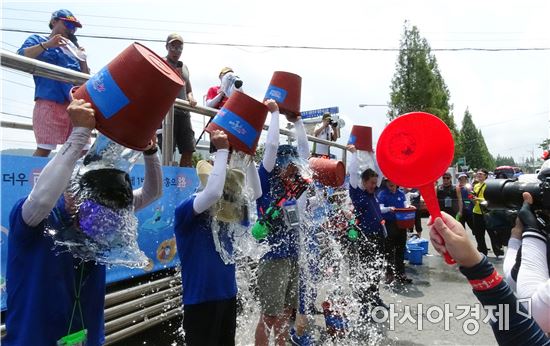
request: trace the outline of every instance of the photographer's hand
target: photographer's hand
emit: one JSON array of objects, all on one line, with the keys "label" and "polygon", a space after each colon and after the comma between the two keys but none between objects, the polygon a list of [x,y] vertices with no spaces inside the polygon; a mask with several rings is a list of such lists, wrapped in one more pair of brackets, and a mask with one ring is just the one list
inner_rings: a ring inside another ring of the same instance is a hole
[{"label": "photographer's hand", "polygon": [[528,232],[534,232],[542,235],[546,237],[546,232],[544,231],[544,227],[540,227],[543,225],[540,225],[531,209],[531,205],[533,204],[533,198],[531,194],[525,191],[522,195],[524,202],[518,214],[518,217],[523,225],[523,233]]}]

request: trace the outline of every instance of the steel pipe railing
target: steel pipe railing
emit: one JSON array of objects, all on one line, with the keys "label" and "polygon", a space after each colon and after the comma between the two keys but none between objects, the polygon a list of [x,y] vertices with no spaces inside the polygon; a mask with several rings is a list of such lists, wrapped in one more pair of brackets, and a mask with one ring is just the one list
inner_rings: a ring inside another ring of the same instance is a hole
[{"label": "steel pipe railing", "polygon": [[122,290],[113,292],[106,295],[105,300],[105,307],[107,308],[125,301],[139,297],[148,292],[151,292],[157,290],[162,290],[168,287],[172,287],[172,284],[181,285],[181,278],[178,274],[176,275],[167,277],[146,283],[137,286]]},{"label": "steel pipe railing", "polygon": [[148,295],[146,295],[141,298],[133,300],[105,309],[105,320],[108,321],[112,319],[133,311],[140,309],[144,306],[157,303],[160,301],[171,298],[181,293],[181,287],[174,287],[161,291]]}]

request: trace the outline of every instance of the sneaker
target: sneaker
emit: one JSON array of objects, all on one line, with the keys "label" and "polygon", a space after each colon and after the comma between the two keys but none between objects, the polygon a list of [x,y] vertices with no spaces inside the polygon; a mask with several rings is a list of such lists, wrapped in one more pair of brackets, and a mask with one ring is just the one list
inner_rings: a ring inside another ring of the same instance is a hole
[{"label": "sneaker", "polygon": [[311,335],[305,332],[302,336],[298,336],[294,328],[293,327],[290,331],[290,340],[292,345],[303,346],[313,346],[314,344],[313,339]]},{"label": "sneaker", "polygon": [[386,273],[385,280],[385,284],[389,284],[388,285],[392,283],[393,282],[395,277],[394,276],[392,273]]}]

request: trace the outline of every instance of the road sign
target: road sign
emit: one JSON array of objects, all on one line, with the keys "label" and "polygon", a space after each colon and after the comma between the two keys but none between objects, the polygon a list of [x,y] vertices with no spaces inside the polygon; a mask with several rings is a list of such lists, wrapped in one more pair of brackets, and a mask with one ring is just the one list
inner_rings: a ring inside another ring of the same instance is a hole
[{"label": "road sign", "polygon": [[304,119],[319,117],[328,112],[328,113],[335,114],[339,113],[339,109],[336,105],[336,107],[332,107],[320,109],[305,111],[301,112],[301,116],[303,120]]},{"label": "road sign", "polygon": [[466,164],[465,157],[460,157],[462,158],[458,158],[457,161],[457,165],[464,165]]}]

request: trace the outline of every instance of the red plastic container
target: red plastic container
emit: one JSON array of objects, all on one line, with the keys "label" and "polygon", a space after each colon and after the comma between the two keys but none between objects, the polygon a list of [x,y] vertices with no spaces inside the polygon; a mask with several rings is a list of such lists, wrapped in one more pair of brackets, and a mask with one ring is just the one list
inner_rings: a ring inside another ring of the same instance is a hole
[{"label": "red plastic container", "polygon": [[168,112],[184,83],[178,73],[160,57],[151,50],[138,43],[133,43],[122,52],[118,56],[83,85],[73,89],[73,99],[83,99],[91,103],[96,113],[96,128],[105,135],[117,143],[133,149],[142,150],[146,148]]},{"label": "red plastic container", "polygon": [[326,158],[320,157],[311,157],[309,160],[309,165],[313,172],[313,178],[322,184],[326,186],[335,187],[340,187],[344,183],[345,177],[345,166],[343,162]]},{"label": "red plastic container", "polygon": [[254,155],[263,126],[267,117],[268,109],[264,104],[241,92],[234,92],[207,127],[206,131],[210,133],[215,130],[222,130],[227,134],[229,142],[233,149],[243,152],[247,154]]},{"label": "red plastic container", "polygon": [[353,125],[348,142],[348,144],[353,144],[357,150],[367,151],[371,152],[373,151],[372,146],[372,128],[367,126]]},{"label": "red plastic container", "polygon": [[402,229],[406,229],[413,228],[415,223],[415,220],[416,208],[395,208],[396,223],[398,228]]},{"label": "red plastic container", "polygon": [[279,107],[280,113],[287,115],[292,118],[300,117],[301,90],[302,78],[298,75],[289,72],[279,71],[274,71],[271,81],[263,101],[268,99],[272,99],[276,101]]}]

